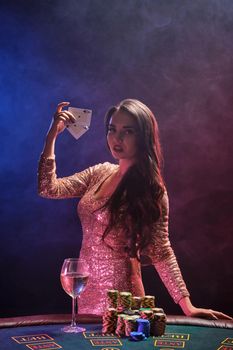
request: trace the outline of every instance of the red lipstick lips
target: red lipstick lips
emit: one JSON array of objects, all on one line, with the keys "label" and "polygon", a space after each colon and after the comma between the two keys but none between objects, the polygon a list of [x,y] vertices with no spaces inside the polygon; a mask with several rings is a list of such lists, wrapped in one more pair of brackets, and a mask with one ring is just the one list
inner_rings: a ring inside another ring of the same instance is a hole
[{"label": "red lipstick lips", "polygon": [[121,146],[115,145],[113,148],[114,151],[117,152],[122,152],[123,150],[123,148]]}]

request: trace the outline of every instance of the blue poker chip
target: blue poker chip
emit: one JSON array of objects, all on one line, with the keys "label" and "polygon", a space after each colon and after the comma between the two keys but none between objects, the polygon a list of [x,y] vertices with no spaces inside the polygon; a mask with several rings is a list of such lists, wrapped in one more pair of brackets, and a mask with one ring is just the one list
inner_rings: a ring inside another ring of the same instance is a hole
[{"label": "blue poker chip", "polygon": [[137,333],[138,332],[144,333],[145,337],[147,337],[147,339],[150,335],[150,324],[149,320],[146,319],[142,319],[140,318],[136,320],[136,321],[138,325]]},{"label": "blue poker chip", "polygon": [[140,332],[139,332],[133,331],[135,332],[130,332],[130,340],[133,341],[141,341],[145,339],[146,338],[144,333]]}]

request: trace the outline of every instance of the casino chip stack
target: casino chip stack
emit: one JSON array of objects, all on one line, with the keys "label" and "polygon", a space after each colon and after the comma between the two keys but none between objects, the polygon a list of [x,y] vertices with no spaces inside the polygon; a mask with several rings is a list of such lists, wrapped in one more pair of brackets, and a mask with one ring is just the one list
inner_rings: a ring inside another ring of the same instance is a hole
[{"label": "casino chip stack", "polygon": [[130,335],[130,333],[137,330],[137,324],[136,320],[140,318],[140,316],[136,315],[134,316],[125,316],[124,320],[125,326],[125,334],[128,338]]},{"label": "casino chip stack", "polygon": [[151,324],[151,334],[155,336],[160,336],[164,334],[165,333],[166,323],[166,315],[163,313],[154,313],[154,319],[152,323]]},{"label": "casino chip stack", "polygon": [[140,317],[143,319],[147,319],[151,322],[154,318],[154,314],[152,310],[148,309],[140,309]]},{"label": "casino chip stack", "polygon": [[118,295],[118,304],[117,308],[118,312],[122,313],[123,312],[130,309],[132,304],[132,293],[128,292],[120,292]]},{"label": "casino chip stack", "polygon": [[117,309],[118,294],[118,290],[108,290],[107,293],[107,304],[109,308],[113,308]]},{"label": "casino chip stack", "polygon": [[107,290],[107,303],[108,307],[103,316],[103,324],[102,333],[115,333],[120,337],[128,336],[133,341],[139,341],[149,337],[151,335],[156,336],[160,336],[164,334],[166,325],[166,316],[162,308],[155,308],[155,297],[153,296],[138,297],[134,296],[129,292],[120,292],[116,290]]},{"label": "casino chip stack", "polygon": [[139,310],[141,307],[142,297],[133,296],[132,299],[132,304],[131,308],[134,310]]},{"label": "casino chip stack", "polygon": [[150,325],[150,329],[152,328],[152,324],[154,321],[154,314],[152,310],[150,309],[140,309],[140,315],[141,319],[145,319],[149,321]]},{"label": "casino chip stack", "polygon": [[105,333],[114,333],[116,329],[117,321],[117,310],[113,308],[110,308],[106,310],[103,316],[103,323],[102,332]]},{"label": "casino chip stack", "polygon": [[154,318],[154,313],[151,309],[147,309],[141,308],[139,312],[140,312],[140,314],[141,318],[151,320]]},{"label": "casino chip stack", "polygon": [[142,308],[155,308],[155,297],[153,296],[147,295],[143,297],[141,305]]},{"label": "casino chip stack", "polygon": [[116,331],[115,333],[120,337],[126,336],[125,335],[125,324],[124,320],[126,316],[126,314],[118,314],[117,323]]}]

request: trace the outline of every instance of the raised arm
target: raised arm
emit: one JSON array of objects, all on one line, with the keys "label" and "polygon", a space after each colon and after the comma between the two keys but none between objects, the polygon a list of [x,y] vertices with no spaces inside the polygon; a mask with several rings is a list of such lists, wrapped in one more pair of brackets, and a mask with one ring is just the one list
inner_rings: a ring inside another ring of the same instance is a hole
[{"label": "raised arm", "polygon": [[42,156],[45,158],[50,158],[54,159],[55,157],[55,144],[57,137],[60,133],[64,131],[66,124],[67,123],[71,122],[75,122],[75,118],[74,117],[71,113],[67,111],[63,111],[62,109],[70,104],[69,102],[63,102],[58,104],[55,114],[47,134],[44,147],[42,152]]},{"label": "raised arm", "polygon": [[71,122],[76,121],[72,114],[67,111],[63,111],[62,108],[70,104],[67,102],[61,102],[58,106],[46,137],[45,144],[41,156],[39,164],[38,173],[38,193],[42,196],[48,198],[55,198],[57,199],[64,198],[81,197],[86,190],[91,180],[92,175],[94,168],[89,168],[81,173],[77,173],[71,176],[62,178],[57,178],[56,172],[55,153],[55,144],[57,137],[65,128],[67,122]]}]

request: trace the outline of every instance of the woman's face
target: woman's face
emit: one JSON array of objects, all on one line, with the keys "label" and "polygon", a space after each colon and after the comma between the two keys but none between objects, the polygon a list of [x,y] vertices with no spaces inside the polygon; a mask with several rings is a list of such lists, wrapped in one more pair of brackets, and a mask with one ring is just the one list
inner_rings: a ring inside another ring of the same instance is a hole
[{"label": "woman's face", "polygon": [[129,160],[135,162],[138,149],[137,142],[137,136],[136,123],[133,117],[128,113],[124,111],[119,110],[114,113],[109,121],[107,137],[107,141],[111,152],[114,158],[118,160],[124,159]]}]

